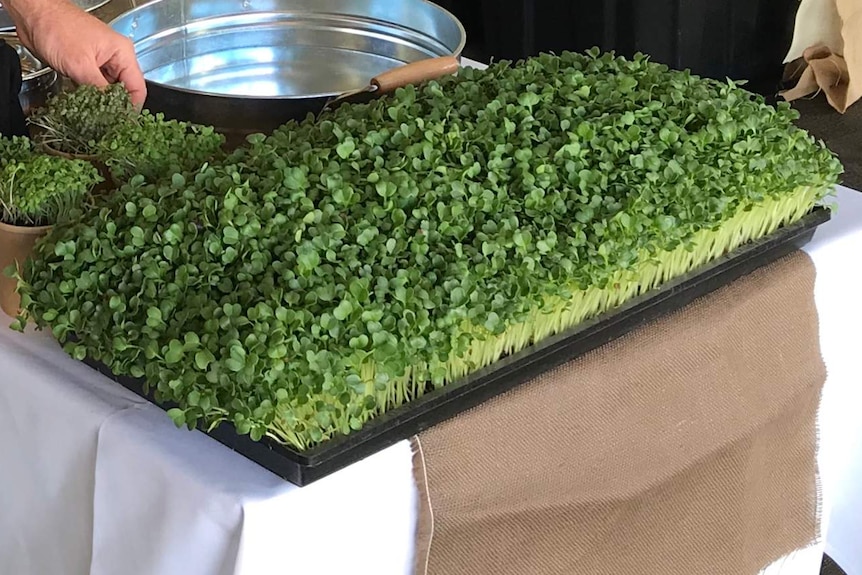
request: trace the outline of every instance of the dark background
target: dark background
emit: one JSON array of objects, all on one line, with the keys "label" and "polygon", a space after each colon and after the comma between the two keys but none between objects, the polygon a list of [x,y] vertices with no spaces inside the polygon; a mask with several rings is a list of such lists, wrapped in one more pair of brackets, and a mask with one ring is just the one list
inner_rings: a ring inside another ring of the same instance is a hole
[{"label": "dark background", "polygon": [[783,59],[791,43],[798,0],[436,0],[460,19],[467,29],[468,45],[465,55],[484,62],[494,59],[516,60],[542,52],[583,51],[594,46],[630,57],[637,51],[649,54],[652,59],[678,69],[690,68],[696,74],[722,79],[749,80],[749,89],[766,94],[775,94],[781,80]]}]

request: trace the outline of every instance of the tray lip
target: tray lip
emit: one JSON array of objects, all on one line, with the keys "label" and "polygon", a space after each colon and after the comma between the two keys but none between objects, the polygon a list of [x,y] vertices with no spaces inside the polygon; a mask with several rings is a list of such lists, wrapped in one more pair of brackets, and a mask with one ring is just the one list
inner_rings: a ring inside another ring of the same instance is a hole
[{"label": "tray lip", "polygon": [[[432,414],[459,400],[478,395],[483,390],[493,388],[488,397],[500,395],[530,381],[531,376],[511,384],[501,384],[512,369],[523,369],[543,362],[574,341],[585,340],[587,349],[573,355],[562,362],[570,361],[622,335],[614,335],[593,346],[589,340],[598,339],[625,322],[628,316],[634,316],[637,320],[632,328],[623,330],[624,334],[662,314],[648,315],[657,306],[693,291],[698,292],[692,299],[720,288],[725,282],[699,293],[701,284],[757,260],[759,255],[772,253],[788,246],[785,254],[799,248],[798,239],[805,238],[801,245],[807,244],[819,226],[831,220],[832,210],[827,206],[817,206],[791,225],[781,227],[772,233],[742,245],[736,249],[600,315],[543,340],[439,389],[432,390],[419,399],[406,403],[371,420],[360,430],[347,435],[338,435],[303,452],[265,437],[255,443],[246,435],[237,434],[231,421],[223,421],[211,432],[200,423],[197,429],[263,467],[300,487],[308,484],[455,416],[463,410],[441,416]],[[152,389],[148,394],[143,391],[142,380],[112,374],[107,366],[88,357],[83,362],[166,412],[172,403],[159,404],[154,399]],[[278,458],[277,470],[263,463],[263,458]],[[424,416],[434,423],[418,421]],[[740,277],[751,272],[747,270],[734,277]],[[291,469],[285,469],[285,461],[289,462]],[[781,256],[764,260],[773,261]],[[673,308],[680,309],[685,303]]]},{"label": "tray lip", "polygon": [[[221,92],[211,92],[177,86],[173,84],[153,80],[146,77],[146,83],[172,92],[193,96],[224,100],[240,99],[262,103],[288,103],[293,101],[330,98],[340,95],[340,92],[329,92],[317,94],[261,96],[249,95],[240,96]],[[467,35],[465,26],[451,11],[431,0],[411,0],[432,7],[438,11],[455,25],[459,33],[458,46],[449,53],[436,56],[452,56],[461,62],[463,52],[466,47]],[[150,0],[122,14],[108,22],[108,27],[121,34],[119,27],[125,20],[144,14],[148,9],[167,0]],[[183,22],[170,30],[185,28],[190,25],[202,22],[198,21]],[[138,40],[125,36],[134,43],[136,52],[138,43],[145,41],[153,37],[148,36]],[[160,30],[157,34],[163,34],[167,30]],[[99,0],[107,3],[112,0]]]}]

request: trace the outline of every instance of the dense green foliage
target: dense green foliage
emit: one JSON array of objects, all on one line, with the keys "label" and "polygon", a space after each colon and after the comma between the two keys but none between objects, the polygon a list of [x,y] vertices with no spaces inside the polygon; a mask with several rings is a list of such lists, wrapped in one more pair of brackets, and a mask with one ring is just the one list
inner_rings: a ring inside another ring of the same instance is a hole
[{"label": "dense green foliage", "polygon": [[162,113],[154,114],[147,110],[136,111],[127,92],[122,84],[114,84],[103,91],[87,84],[51,97],[45,107],[35,111],[29,120],[35,128],[37,141],[58,151],[70,154],[87,156],[107,166],[113,179],[119,183],[126,183],[135,175],[142,175],[150,182],[158,182],[174,174],[196,169],[205,163],[219,158],[224,140],[212,127],[166,119]]},{"label": "dense green foliage", "polygon": [[62,92],[49,98],[45,106],[34,111],[28,121],[34,126],[34,137],[41,143],[61,152],[77,155],[95,155],[99,142],[117,127],[137,114],[126,90],[122,84],[116,83],[103,90],[89,85],[82,85],[73,90]]},{"label": "dense green foliage", "polygon": [[545,55],[514,65],[506,62],[404,90],[370,104],[342,106],[318,122],[289,123],[270,137],[257,136],[227,159],[154,186],[137,177],[79,222],[55,229],[25,273],[22,301],[38,326],[49,326],[74,357],[102,360],[117,374],[146,378],[159,397],[181,405],[170,413],[178,423],[230,421],[257,440],[265,434],[301,449],[362,427],[370,418],[632,297],[807,213],[833,187],[842,168],[830,152],[792,124],[795,115],[788,106],[771,107],[732,84],[708,81],[637,58],[633,61],[596,54]]},{"label": "dense green foliage", "polygon": [[164,119],[163,113],[153,114],[145,109],[134,121],[123,124],[99,142],[97,154],[107,165],[115,182],[127,182],[135,175],[143,175],[148,181],[156,182],[174,174],[196,169],[205,163],[217,158],[225,139],[211,127]]},{"label": "dense green foliage", "polygon": [[18,226],[32,226],[51,225],[70,215],[82,202],[89,191],[102,180],[95,168],[87,162],[46,155],[34,151],[32,143],[28,138],[16,137],[12,138],[0,138],[0,222]]}]

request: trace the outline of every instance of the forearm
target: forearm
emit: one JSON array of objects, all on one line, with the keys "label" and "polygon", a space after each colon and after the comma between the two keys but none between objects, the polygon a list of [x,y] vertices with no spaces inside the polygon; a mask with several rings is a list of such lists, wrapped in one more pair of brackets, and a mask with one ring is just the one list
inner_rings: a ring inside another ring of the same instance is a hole
[{"label": "forearm", "polygon": [[141,106],[146,98],[146,87],[131,40],[119,34],[97,18],[87,13],[69,0],[1,0],[16,25],[16,29],[21,42],[55,70],[80,84],[84,83],[102,87],[114,82],[123,82],[130,93],[135,104]]},{"label": "forearm", "polygon": [[32,37],[39,33],[45,20],[61,21],[80,10],[69,0],[1,0],[16,26],[17,33],[23,43],[33,51],[36,47]]},{"label": "forearm", "polygon": [[67,6],[70,4],[69,0],[3,0],[3,5],[7,10],[17,26],[22,26],[25,22],[30,22],[40,14],[43,14],[47,10],[55,9],[61,6]]}]

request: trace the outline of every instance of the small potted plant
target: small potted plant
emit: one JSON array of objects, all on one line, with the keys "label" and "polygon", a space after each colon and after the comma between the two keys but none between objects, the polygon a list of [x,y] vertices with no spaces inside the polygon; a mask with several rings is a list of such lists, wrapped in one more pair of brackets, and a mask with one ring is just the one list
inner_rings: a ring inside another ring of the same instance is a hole
[{"label": "small potted plant", "polygon": [[37,153],[30,139],[23,137],[0,138],[0,272],[0,307],[10,316],[16,316],[19,311],[20,301],[17,291],[16,275],[24,261],[29,257],[37,241],[49,232],[53,225],[62,221],[80,208],[87,194],[103,179],[93,165],[84,161]]},{"label": "small potted plant", "polygon": [[34,129],[33,134],[34,139],[46,153],[66,158],[88,161],[98,168],[105,179],[109,177],[106,168],[97,155],[100,142],[120,126],[138,115],[123,84],[119,83],[103,89],[84,84],[73,90],[63,92],[49,98],[44,106],[33,111],[28,121]]},{"label": "small potted plant", "polygon": [[128,182],[134,175],[140,175],[153,184],[169,178],[174,174],[198,170],[203,164],[220,159],[225,141],[224,136],[216,132],[213,127],[166,119],[162,113],[154,114],[145,110],[132,120],[121,125],[99,142],[97,156],[106,166],[115,185],[119,186]]}]

